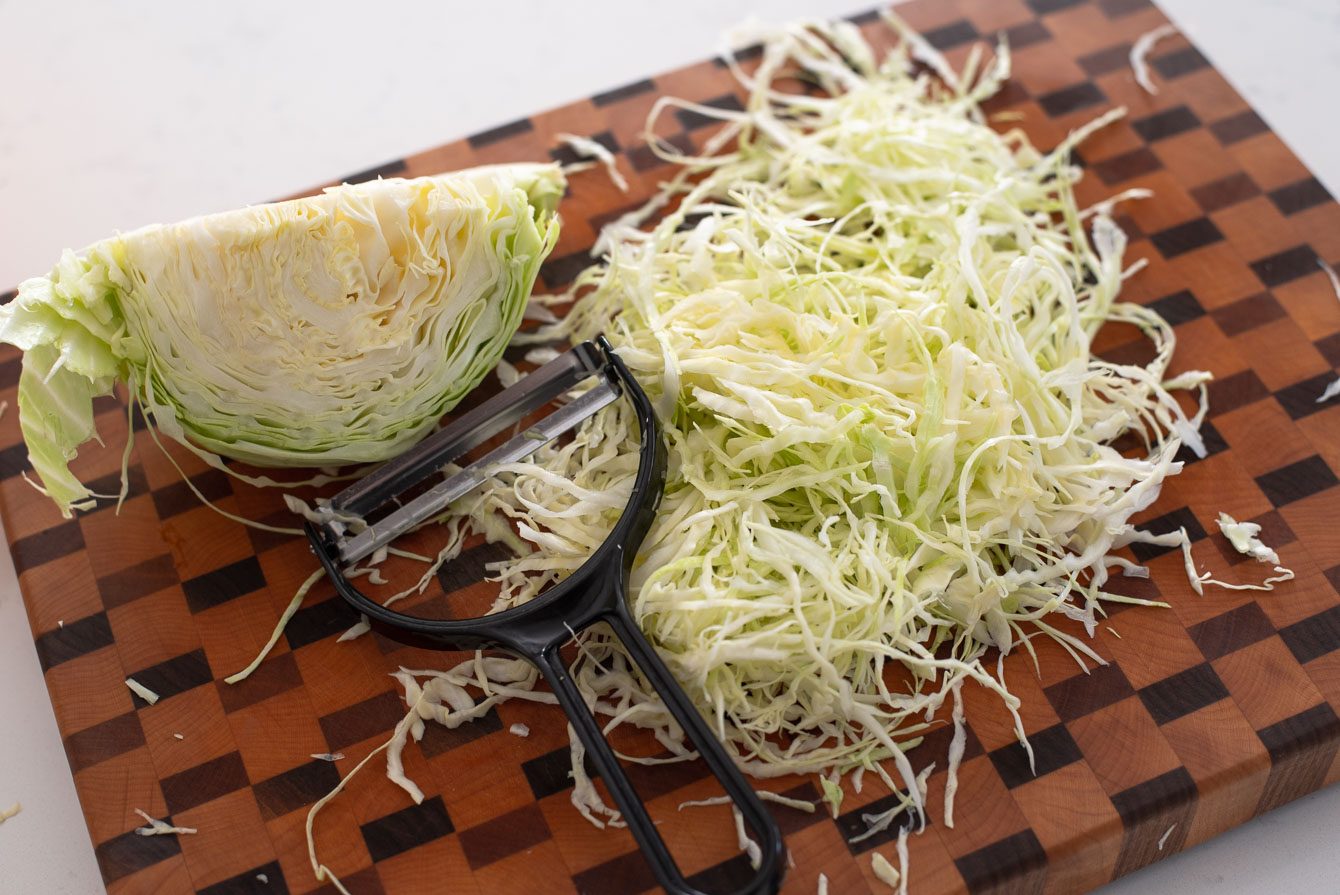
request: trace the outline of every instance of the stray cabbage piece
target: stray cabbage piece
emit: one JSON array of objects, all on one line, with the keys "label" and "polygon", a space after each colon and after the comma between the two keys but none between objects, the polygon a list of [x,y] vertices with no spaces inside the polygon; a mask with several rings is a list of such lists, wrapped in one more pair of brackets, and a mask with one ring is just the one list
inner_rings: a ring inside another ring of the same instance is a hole
[{"label": "stray cabbage piece", "polygon": [[[1157,536],[1160,541],[1171,536],[1172,540],[1164,542],[1170,545],[1179,545],[1183,554],[1185,570],[1191,587],[1199,595],[1203,594],[1205,585],[1211,585],[1230,590],[1274,591],[1274,584],[1293,580],[1296,576],[1292,570],[1278,565],[1278,555],[1254,537],[1261,530],[1258,524],[1247,522],[1239,523],[1225,513],[1221,513],[1217,521],[1222,531],[1235,549],[1258,560],[1272,564],[1276,575],[1267,577],[1260,583],[1237,584],[1215,579],[1210,572],[1199,573],[1194,560],[1190,538],[1184,526],[1166,536]],[[1151,542],[1155,542],[1155,538],[1147,538]]]},{"label": "stray cabbage piece", "polygon": [[20,422],[32,465],[63,514],[89,506],[94,496],[68,467],[81,444],[97,437],[92,401],[123,381],[154,426],[221,469],[223,456],[266,467],[325,467],[387,460],[420,438],[491,370],[520,324],[538,269],[558,238],[556,207],[566,184],[557,164],[489,166],[419,179],[392,179],[335,187],[315,196],[209,215],[169,226],[155,225],[100,241],[79,253],[67,251],[49,274],[22,282],[16,299],[0,309],[0,339],[25,350],[18,394]]},{"label": "stray cabbage piece", "polygon": [[[1317,258],[1317,264],[1327,276],[1338,300],[1340,298],[1340,276],[1332,266],[1323,259]],[[1315,403],[1324,403],[1340,394],[1340,377],[1328,384],[1317,399]]]},{"label": "stray cabbage piece", "polygon": [[889,861],[879,852],[875,852],[872,856],[871,863],[872,871],[877,878],[891,888],[897,889],[903,876],[898,869],[893,867]]},{"label": "stray cabbage piece", "polygon": [[1168,827],[1160,838],[1157,843],[1159,852],[1163,850],[1166,843],[1177,826],[1176,822]]},{"label": "stray cabbage piece", "polygon": [[195,834],[199,831],[194,828],[176,826],[155,818],[138,808],[134,811],[148,822],[149,826],[136,828],[134,832],[141,836]]},{"label": "stray cabbage piece", "polygon": [[1280,560],[1277,553],[1258,539],[1261,528],[1260,524],[1249,522],[1238,522],[1226,513],[1220,512],[1217,522],[1222,532],[1236,551],[1262,562],[1278,564]]},{"label": "stray cabbage piece", "polygon": [[159,699],[159,694],[148,688],[131,678],[127,678],[125,682],[128,688],[143,699],[150,705],[154,705]]},{"label": "stray cabbage piece", "polygon": [[[422,802],[423,792],[404,774],[401,753],[410,739],[418,742],[425,733],[427,720],[451,729],[483,715],[495,705],[513,697],[548,704],[557,704],[557,699],[551,691],[534,691],[539,677],[538,670],[525,660],[485,655],[477,651],[472,657],[446,671],[401,669],[393,675],[405,689],[404,699],[408,709],[388,740],[371,751],[340,779],[339,784],[309,808],[305,827],[309,859],[317,881],[328,881],[343,895],[349,895],[349,891],[329,868],[319,860],[316,850],[315,825],[320,810],[342,792],[350,780],[380,752],[387,751],[387,777],[407,792],[416,804]],[[476,703],[465,687],[480,687],[490,681],[485,698]],[[421,685],[418,678],[428,678]]]},{"label": "stray cabbage piece", "polygon": [[[621,192],[628,192],[629,187],[627,181],[618,170],[615,157],[605,146],[594,139],[577,135],[564,133],[557,136],[562,142],[580,156],[594,160],[603,165],[610,179]],[[577,170],[576,166],[568,166],[568,172]]]},{"label": "stray cabbage piece", "polygon": [[1158,89],[1149,74],[1147,60],[1157,42],[1178,32],[1173,24],[1166,24],[1141,35],[1133,44],[1129,54],[1129,61],[1136,81],[1149,95],[1157,95]]},{"label": "stray cabbage piece", "polygon": [[[766,790],[755,790],[755,794],[763,801],[769,801],[809,813],[815,813],[816,803],[807,800],[797,799]],[[699,807],[725,805],[734,805],[731,796],[718,796],[699,800],[690,800],[680,803],[677,810],[681,811],[686,807]]]}]

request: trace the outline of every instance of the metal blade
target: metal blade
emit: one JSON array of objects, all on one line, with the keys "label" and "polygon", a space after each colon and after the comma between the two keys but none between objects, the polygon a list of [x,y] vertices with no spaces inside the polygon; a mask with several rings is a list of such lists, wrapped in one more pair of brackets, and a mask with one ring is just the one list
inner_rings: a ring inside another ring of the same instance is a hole
[{"label": "metal blade", "polygon": [[604,360],[594,342],[584,342],[565,352],[433,434],[405,453],[389,461],[333,497],[331,503],[333,510],[365,516],[403,491],[426,478],[440,468],[566,392],[601,369]]},{"label": "metal blade", "polygon": [[439,513],[452,502],[487,480],[489,468],[526,457],[617,399],[620,392],[609,383],[604,381],[546,417],[481,458],[361,532],[338,542],[339,559],[346,565],[353,564],[370,555],[402,534]]}]

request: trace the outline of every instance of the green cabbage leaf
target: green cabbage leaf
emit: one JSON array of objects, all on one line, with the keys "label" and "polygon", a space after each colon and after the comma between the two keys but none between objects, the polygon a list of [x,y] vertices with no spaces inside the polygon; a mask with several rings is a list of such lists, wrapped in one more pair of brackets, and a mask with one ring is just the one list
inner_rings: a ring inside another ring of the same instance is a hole
[{"label": "green cabbage leaf", "polygon": [[558,238],[556,207],[566,185],[557,165],[522,164],[486,167],[419,179],[390,179],[330,188],[320,195],[205,216],[169,226],[155,225],[104,240],[78,253],[67,251],[49,275],[24,281],[16,298],[0,310],[0,339],[25,351],[18,395],[20,422],[32,466],[64,515],[88,505],[93,495],[69,467],[81,444],[97,437],[93,401],[123,382],[155,427],[220,467],[222,456],[265,467],[327,467],[387,460],[418,440],[495,366],[521,319],[540,266]]}]

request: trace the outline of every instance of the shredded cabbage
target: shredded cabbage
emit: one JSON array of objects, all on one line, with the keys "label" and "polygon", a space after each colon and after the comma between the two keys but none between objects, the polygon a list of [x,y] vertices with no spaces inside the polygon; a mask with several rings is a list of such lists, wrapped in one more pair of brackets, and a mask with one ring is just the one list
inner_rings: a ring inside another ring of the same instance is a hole
[{"label": "shredded cabbage", "polygon": [[[615,157],[604,145],[591,138],[567,133],[558,134],[558,139],[580,156],[594,160],[602,165],[613,184],[622,192],[628,192],[629,187],[626,179],[618,169]],[[575,170],[575,166],[570,166],[566,169],[569,173]]]},{"label": "shredded cabbage", "polygon": [[[1318,258],[1316,262],[1326,275],[1337,298],[1340,299],[1340,276],[1332,266],[1323,259]],[[1316,403],[1324,403],[1340,394],[1340,378],[1336,378],[1326,386],[1320,396],[1316,399]]]},{"label": "shredded cabbage", "polygon": [[874,874],[878,879],[890,888],[897,890],[902,880],[902,873],[896,868],[879,852],[873,852],[871,860],[871,867]]},{"label": "shredded cabbage", "polygon": [[[861,819],[867,826],[865,831],[847,840],[851,844],[858,843],[887,829],[898,816],[923,804],[926,796],[928,778],[934,771],[936,764],[932,762],[923,767],[916,777],[916,791],[919,797],[915,798],[910,794],[896,793],[899,803],[878,814],[862,813]],[[947,774],[947,785],[956,785],[957,765],[951,761]],[[946,818],[952,814],[952,798],[947,794],[945,802]],[[925,814],[919,815],[924,825]]]},{"label": "shredded cabbage", "polygon": [[[940,70],[945,60],[890,16],[907,41],[881,63],[848,24],[790,26],[770,39],[753,74],[730,63],[752,96],[742,113],[662,99],[655,109],[693,108],[727,123],[698,156],[683,156],[652,139],[653,148],[684,170],[644,207],[607,226],[597,243],[604,260],[579,276],[570,292],[531,303],[530,361],[551,356],[554,342],[607,334],[656,402],[671,452],[661,511],[633,571],[633,613],[741,765],[758,777],[814,772],[834,814],[843,800],[842,774],[873,771],[904,797],[891,811],[865,817],[868,838],[914,808],[925,823],[927,765],[917,774],[906,757],[948,697],[955,700],[945,820],[952,825],[954,779],[963,750],[961,687],[970,679],[999,696],[1032,758],[1000,660],[1041,633],[1055,639],[1082,665],[1102,658],[1050,617],[1059,613],[1091,637],[1108,601],[1147,603],[1106,589],[1110,570],[1147,577],[1148,570],[1113,552],[1135,541],[1190,548],[1186,535],[1141,533],[1129,520],[1153,504],[1182,444],[1204,456],[1205,373],[1168,374],[1175,342],[1171,327],[1150,309],[1119,302],[1126,238],[1110,217],[1115,202],[1147,196],[1134,190],[1082,211],[1075,203],[1070,149],[1123,112],[1108,113],[1043,155],[1018,131],[999,134],[987,127],[978,105],[1010,75],[1006,46],[987,63],[975,52],[963,73],[937,81],[916,71],[913,60]],[[490,566],[503,585],[496,609],[526,601],[585,562],[625,504],[637,466],[637,421],[618,404],[583,424],[574,438],[502,467],[483,488],[455,505],[437,567],[474,531],[513,542],[519,556]],[[409,710],[384,748],[388,775],[417,801],[423,794],[404,774],[400,751],[431,719],[451,727],[510,697],[553,700],[511,661],[477,656],[448,672],[398,671]],[[694,756],[682,732],[615,641],[595,631],[580,638],[572,676],[594,711],[650,730],[668,755],[623,757],[648,764]],[[1134,324],[1154,343],[1154,359],[1142,367],[1093,357],[1091,339],[1108,320]],[[584,748],[573,736],[571,801],[596,826],[623,824],[583,771]],[[908,823],[897,835],[898,869],[880,857],[876,873],[905,892]],[[329,878],[312,839],[316,812],[342,789],[349,776],[308,814],[309,851],[319,879]],[[1171,392],[1198,388],[1201,408],[1190,418]],[[797,74],[825,92],[796,94],[782,86]],[[1123,455],[1111,442],[1129,433],[1145,447]],[[542,309],[576,302],[561,320]]]},{"label": "shredded cabbage", "polygon": [[1280,562],[1278,554],[1262,542],[1257,537],[1261,530],[1260,524],[1249,522],[1238,522],[1226,513],[1221,512],[1217,519],[1217,523],[1222,532],[1237,552],[1251,557],[1261,562],[1267,562],[1273,565]]},{"label": "shredded cabbage", "polygon": [[146,827],[136,827],[135,834],[142,836],[167,835],[195,834],[199,831],[195,828],[176,826],[155,818],[138,808],[134,811],[150,825]]},{"label": "shredded cabbage", "polygon": [[[606,256],[552,303],[577,302],[564,319],[524,337],[523,343],[607,335],[653,397],[670,445],[670,464],[660,512],[633,572],[631,604],[635,616],[744,769],[757,776],[871,769],[922,806],[915,774],[905,755],[950,693],[969,679],[995,693],[1018,720],[1016,699],[981,661],[989,649],[1033,651],[1029,633],[1053,637],[1082,664],[1102,661],[1083,639],[1050,620],[1059,612],[1092,634],[1106,601],[1141,602],[1107,590],[1109,571],[1145,572],[1113,551],[1147,537],[1130,520],[1153,503],[1182,443],[1203,456],[1204,372],[1170,377],[1172,328],[1151,309],[1119,301],[1126,237],[1110,216],[1115,199],[1081,211],[1072,190],[1081,173],[1068,159],[1072,146],[1122,113],[1109,113],[1044,155],[1018,130],[1000,134],[987,126],[978,107],[1010,74],[1004,45],[988,63],[975,54],[951,87],[914,70],[908,41],[879,64],[849,25],[788,26],[767,42],[756,72],[734,69],[751,94],[744,111],[710,110],[727,125],[692,158],[651,142],[684,170],[647,207],[608,226],[599,243]],[[504,605],[525,601],[581,564],[603,537],[632,485],[636,423],[617,404],[586,424],[572,441],[512,465],[458,512],[501,514],[535,550],[500,565]],[[652,730],[668,750],[683,749],[682,734],[614,641],[593,633],[573,668],[573,677],[597,711]],[[1105,361],[1090,353],[1093,335],[1108,320],[1134,324],[1154,343],[1154,359],[1144,366]],[[1201,410],[1189,419],[1170,390],[1200,389]],[[1126,456],[1110,443],[1129,432],[1145,446],[1141,456]],[[819,779],[834,808],[841,798],[835,776]],[[787,89],[794,76],[824,92]],[[654,114],[688,104],[664,98]]]},{"label": "shredded cabbage", "polygon": [[1220,513],[1217,521],[1222,531],[1235,549],[1260,561],[1272,564],[1276,575],[1267,577],[1260,583],[1236,584],[1213,578],[1211,572],[1199,573],[1193,557],[1191,540],[1184,526],[1167,535],[1147,538],[1149,542],[1162,542],[1172,546],[1180,546],[1183,555],[1185,572],[1191,587],[1199,595],[1203,594],[1205,584],[1212,585],[1228,590],[1239,590],[1274,591],[1274,584],[1290,581],[1296,577],[1293,571],[1278,565],[1279,556],[1254,537],[1261,530],[1259,525],[1250,522],[1238,523],[1225,513]]},{"label": "shredded cabbage", "polygon": [[[557,699],[551,692],[532,690],[539,676],[537,669],[524,660],[476,654],[447,671],[400,669],[392,675],[403,686],[407,711],[395,727],[389,739],[368,753],[330,791],[310,806],[305,825],[309,860],[315,877],[320,882],[328,881],[343,895],[351,894],[330,868],[320,861],[316,850],[315,827],[320,811],[344,790],[351,780],[380,752],[387,752],[387,776],[406,791],[416,804],[423,800],[423,792],[405,775],[400,756],[409,739],[420,740],[426,729],[425,721],[433,721],[451,729],[484,714],[496,704],[512,697],[556,705]],[[467,685],[481,686],[487,697],[478,703],[464,690]]]},{"label": "shredded cabbage", "polygon": [[1129,54],[1129,60],[1136,82],[1150,95],[1157,95],[1158,88],[1150,76],[1147,61],[1149,55],[1158,41],[1177,33],[1176,27],[1171,24],[1165,24],[1139,36],[1133,44]]},{"label": "shredded cabbage", "polygon": [[[766,790],[755,790],[755,795],[759,797],[761,801],[769,801],[809,813],[814,813],[816,809],[815,803],[807,800],[797,799]],[[682,811],[685,807],[702,807],[724,805],[734,805],[734,801],[729,795],[696,800],[687,800],[679,804],[678,810]]]},{"label": "shredded cabbage", "polygon": [[944,802],[944,820],[945,826],[952,829],[954,825],[954,800],[958,786],[957,772],[966,749],[966,728],[964,722],[964,711],[961,692],[962,682],[961,679],[951,688],[954,700],[951,716],[951,720],[954,729],[948,749],[947,762],[948,766]]},{"label": "shredded cabbage", "polygon": [[[557,165],[510,165],[411,180],[393,179],[333,188],[316,197],[263,205],[116,236],[64,256],[49,275],[24,281],[15,300],[0,309],[0,339],[25,350],[18,392],[20,420],[31,463],[64,515],[87,506],[94,496],[67,467],[81,444],[97,437],[92,401],[122,381],[156,427],[223,470],[222,456],[262,466],[321,467],[389,459],[422,436],[493,367],[520,322],[541,262],[557,240],[556,205],[565,185]],[[248,476],[254,484],[274,484],[266,477]]]},{"label": "shredded cabbage", "polygon": [[1169,839],[1177,824],[1175,823],[1165,830],[1165,831],[1157,842],[1158,850],[1162,851],[1168,839]]},{"label": "shredded cabbage", "polygon": [[297,611],[313,585],[324,577],[324,569],[319,568],[311,573],[299,587],[282,613],[271,635],[256,656],[246,667],[224,679],[226,683],[235,684],[247,678],[254,672],[277,643],[288,622]]},{"label": "shredded cabbage", "polygon": [[907,843],[908,831],[906,826],[899,831],[895,847],[899,862],[900,880],[898,887],[898,895],[907,895],[908,887],[908,881],[907,870],[909,862],[909,853]]},{"label": "shredded cabbage", "polygon": [[139,683],[132,678],[126,678],[125,682],[128,688],[143,699],[150,705],[156,704],[160,697],[157,693]]}]

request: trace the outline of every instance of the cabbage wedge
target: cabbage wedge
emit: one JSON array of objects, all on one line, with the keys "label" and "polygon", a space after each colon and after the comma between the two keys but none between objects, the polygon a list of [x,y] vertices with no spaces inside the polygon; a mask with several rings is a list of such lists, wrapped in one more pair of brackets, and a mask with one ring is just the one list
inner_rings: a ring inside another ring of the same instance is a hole
[{"label": "cabbage wedge", "polygon": [[318,196],[263,205],[113,236],[78,253],[67,251],[49,275],[22,282],[17,298],[0,310],[0,339],[25,351],[18,395],[20,422],[32,466],[64,515],[87,506],[93,495],[68,467],[83,442],[97,438],[92,401],[123,381],[155,427],[218,466],[224,456],[260,466],[325,467],[387,460],[420,438],[494,367],[519,324],[541,263],[554,246],[559,225],[555,210],[566,184],[557,165],[525,164],[487,167],[417,179],[391,179],[331,188]]}]

